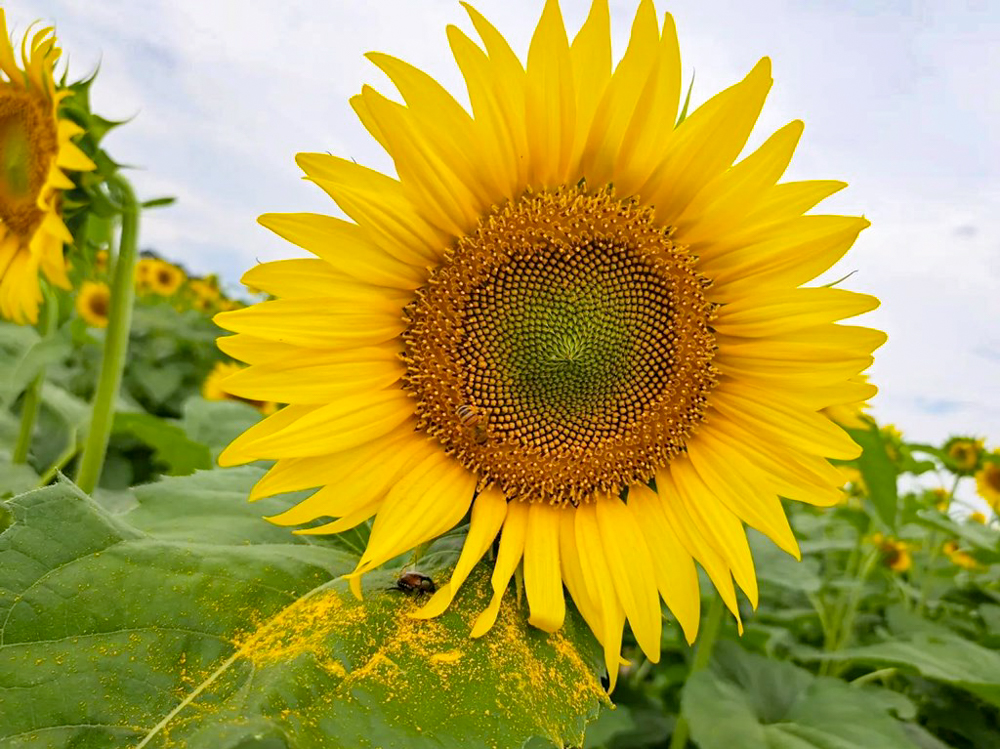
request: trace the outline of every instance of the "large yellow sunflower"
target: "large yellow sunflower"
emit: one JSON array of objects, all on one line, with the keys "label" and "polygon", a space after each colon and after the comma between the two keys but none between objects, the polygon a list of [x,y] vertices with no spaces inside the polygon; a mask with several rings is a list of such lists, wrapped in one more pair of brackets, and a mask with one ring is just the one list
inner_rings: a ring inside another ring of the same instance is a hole
[{"label": "large yellow sunflower", "polygon": [[829,507],[841,500],[842,475],[827,459],[852,460],[861,450],[821,409],[869,399],[877,389],[857,379],[886,337],[867,328],[836,323],[877,307],[877,299],[834,288],[800,288],[841,258],[868,223],[864,218],[802,214],[845,185],[837,181],[779,182],[802,131],[802,122],[790,122],[737,164],[772,82],[766,58],[740,82],[710,99],[675,128],[682,77],[672,16],[659,25],[652,1],[640,2],[626,53],[612,69],[607,1],[596,0],[581,31],[569,42],[556,0],[548,0],[529,48],[526,70],[498,31],[470,7],[482,47],[452,26],[447,38],[470,91],[471,115],[428,75],[385,53],[368,56],[398,87],[404,106],[367,87],[351,101],[365,127],[394,160],[398,179],[328,154],[300,154],[297,162],[351,219],[309,214],[265,214],[260,222],[317,257],[265,263],[248,272],[243,282],[277,298],[214,318],[236,335],[219,340],[223,350],[251,366],[227,378],[226,390],[245,397],[291,404],[238,437],[219,459],[223,466],[277,458],[251,498],[313,487],[319,491],[272,521],[287,526],[330,520],[298,532],[337,533],[374,517],[369,544],[350,580],[360,595],[360,575],[471,517],[467,539],[452,577],[421,610],[424,617],[440,614],[499,533],[491,604],[474,625],[473,637],[491,628],[510,578],[521,563],[531,623],[552,632],[564,623],[566,588],[600,642],[613,683],[626,619],[650,661],[660,658],[661,596],[691,641],[697,634],[700,603],[695,561],[701,564],[735,616],[740,617],[734,580],[754,606],[759,592],[743,524],[764,532],[791,555],[800,554],[778,496]]},{"label": "large yellow sunflower", "polygon": [[59,104],[70,92],[57,89],[52,73],[60,54],[52,28],[26,33],[21,49],[21,64],[16,59],[7,29],[4,11],[0,9],[0,183],[0,315],[17,323],[36,322],[42,295],[38,274],[40,269],[51,283],[70,289],[62,247],[73,240],[60,215],[61,191],[73,188],[73,183],[62,170],[92,170],[97,167],[70,139],[84,131],[74,123],[58,116]]}]

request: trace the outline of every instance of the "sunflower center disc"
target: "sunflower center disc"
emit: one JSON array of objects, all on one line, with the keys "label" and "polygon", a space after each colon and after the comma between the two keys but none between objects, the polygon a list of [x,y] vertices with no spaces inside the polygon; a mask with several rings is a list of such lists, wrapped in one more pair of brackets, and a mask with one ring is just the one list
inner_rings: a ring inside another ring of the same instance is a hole
[{"label": "sunflower center disc", "polygon": [[27,92],[1,91],[0,96],[0,221],[15,233],[24,236],[30,236],[44,216],[44,212],[37,206],[37,200],[48,175],[51,162],[58,150],[57,135],[50,110],[46,118],[46,105]]},{"label": "sunflower center disc", "polygon": [[652,478],[654,470],[679,452],[704,416],[707,393],[716,381],[712,360],[716,342],[710,329],[711,305],[704,299],[704,280],[694,271],[689,253],[673,244],[667,231],[654,223],[651,211],[614,198],[609,191],[588,194],[577,188],[527,195],[495,210],[469,235],[461,239],[409,309],[410,324],[403,335],[407,387],[416,398],[418,427],[435,437],[466,466],[511,497],[560,503],[587,501],[596,491],[618,491],[623,485]]}]

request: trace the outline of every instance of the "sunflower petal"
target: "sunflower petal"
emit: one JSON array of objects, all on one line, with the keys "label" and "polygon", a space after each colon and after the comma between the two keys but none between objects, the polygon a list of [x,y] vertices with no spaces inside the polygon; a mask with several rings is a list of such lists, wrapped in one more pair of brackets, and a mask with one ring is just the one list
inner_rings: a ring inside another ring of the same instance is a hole
[{"label": "sunflower petal", "polygon": [[430,601],[417,611],[409,615],[415,618],[425,619],[435,617],[443,613],[451,603],[462,584],[493,542],[504,523],[507,513],[508,504],[502,492],[491,488],[479,493],[473,503],[469,531],[464,543],[457,563],[448,582],[435,592]]},{"label": "sunflower petal", "polygon": [[524,583],[529,605],[529,623],[547,632],[555,632],[562,626],[565,615],[565,602],[560,571],[558,535],[561,514],[567,510],[542,502],[530,504],[524,551]]},{"label": "sunflower petal", "polygon": [[470,636],[476,638],[483,636],[492,628],[498,615],[503,596],[511,578],[523,555],[528,522],[529,504],[517,501],[509,502],[491,582],[493,594],[489,605],[477,618],[472,628]]}]

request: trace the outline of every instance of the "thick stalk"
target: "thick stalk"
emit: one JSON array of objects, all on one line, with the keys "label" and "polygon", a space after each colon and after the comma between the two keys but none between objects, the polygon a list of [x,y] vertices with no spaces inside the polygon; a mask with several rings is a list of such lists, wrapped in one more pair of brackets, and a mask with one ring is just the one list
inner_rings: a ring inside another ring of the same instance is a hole
[{"label": "thick stalk", "polygon": [[[710,660],[720,628],[724,612],[724,605],[720,596],[715,595],[711,601],[704,625],[701,631],[700,640],[692,664],[688,679],[706,667]],[[680,715],[675,725],[668,749],[682,749],[686,747],[689,734],[689,724],[684,716]]]},{"label": "thick stalk", "polygon": [[[18,438],[12,456],[12,463],[17,464],[26,464],[30,449],[35,423],[40,409],[42,389],[47,368],[43,366],[27,389],[23,400]],[[51,290],[43,282],[44,302],[44,311],[39,332],[43,341],[48,339],[56,331],[58,320],[58,302]]]},{"label": "thick stalk", "polygon": [[92,493],[98,482],[105,457],[109,440],[128,347],[134,296],[134,271],[136,262],[139,210],[131,186],[122,178],[116,182],[122,205],[122,222],[118,256],[114,268],[113,282],[109,314],[100,373],[93,403],[92,416],[76,479],[77,485],[86,493]]}]

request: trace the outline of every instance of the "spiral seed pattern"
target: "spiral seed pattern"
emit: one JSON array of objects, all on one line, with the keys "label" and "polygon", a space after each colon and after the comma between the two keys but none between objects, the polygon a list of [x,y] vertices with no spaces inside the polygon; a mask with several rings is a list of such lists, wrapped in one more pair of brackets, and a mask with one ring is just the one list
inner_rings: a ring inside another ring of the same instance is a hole
[{"label": "spiral seed pattern", "polygon": [[717,376],[712,365],[715,343],[710,326],[712,309],[703,294],[706,283],[693,268],[691,255],[671,241],[670,232],[656,224],[650,209],[616,199],[609,189],[591,194],[582,187],[528,195],[498,208],[471,234],[460,240],[408,309],[409,325],[404,334],[405,386],[417,400],[418,427],[433,436],[486,484],[500,487],[510,498],[576,504],[590,499],[597,491],[616,492],[629,483],[648,480],[655,470],[679,453],[704,417],[708,394]]}]

